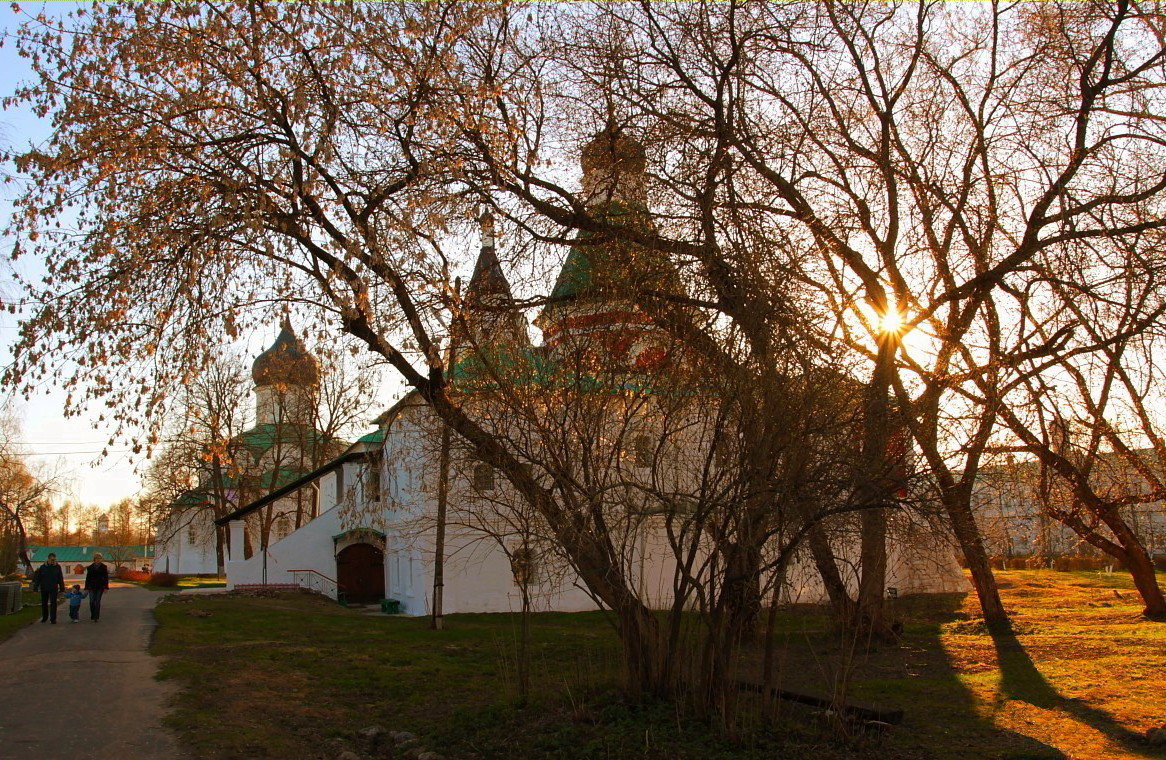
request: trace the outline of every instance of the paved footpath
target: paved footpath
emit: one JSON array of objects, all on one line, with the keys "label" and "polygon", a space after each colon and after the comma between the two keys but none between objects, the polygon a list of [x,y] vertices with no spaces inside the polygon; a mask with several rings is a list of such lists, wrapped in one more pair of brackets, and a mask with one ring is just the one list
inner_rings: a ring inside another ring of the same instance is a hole
[{"label": "paved footpath", "polygon": [[82,602],[81,623],[71,623],[65,603],[58,608],[58,624],[34,622],[0,645],[0,757],[9,758],[152,760],[182,758],[174,738],[160,722],[174,687],[154,679],[159,662],[146,651],[156,624],[151,610],[161,593],[115,583],[102,600],[102,618],[97,624],[88,621],[88,602]]}]

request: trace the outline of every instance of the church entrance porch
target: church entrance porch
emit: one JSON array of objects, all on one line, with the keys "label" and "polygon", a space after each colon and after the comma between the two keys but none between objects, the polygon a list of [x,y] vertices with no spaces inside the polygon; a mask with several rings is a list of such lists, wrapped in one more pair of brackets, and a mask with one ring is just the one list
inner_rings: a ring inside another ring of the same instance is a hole
[{"label": "church entrance porch", "polygon": [[372,544],[356,543],[343,548],[337,555],[337,579],[339,590],[345,601],[359,603],[374,603],[384,597],[385,586],[384,577],[384,552]]}]

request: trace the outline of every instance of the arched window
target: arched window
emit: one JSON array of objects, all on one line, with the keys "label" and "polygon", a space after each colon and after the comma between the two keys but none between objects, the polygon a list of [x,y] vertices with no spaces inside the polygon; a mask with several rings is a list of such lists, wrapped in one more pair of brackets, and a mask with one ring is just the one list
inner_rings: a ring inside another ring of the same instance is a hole
[{"label": "arched window", "polygon": [[275,531],[277,539],[282,539],[291,533],[292,523],[288,515],[282,515],[276,520],[275,527]]}]

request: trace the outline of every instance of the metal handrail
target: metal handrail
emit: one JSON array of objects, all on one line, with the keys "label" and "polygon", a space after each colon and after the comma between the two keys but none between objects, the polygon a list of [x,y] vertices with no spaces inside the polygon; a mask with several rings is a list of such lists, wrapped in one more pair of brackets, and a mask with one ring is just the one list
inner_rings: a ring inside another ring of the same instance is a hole
[{"label": "metal handrail", "polygon": [[287,570],[293,577],[293,583],[302,588],[319,593],[334,599],[338,598],[339,585],[337,581],[313,569],[299,569],[297,570]]}]

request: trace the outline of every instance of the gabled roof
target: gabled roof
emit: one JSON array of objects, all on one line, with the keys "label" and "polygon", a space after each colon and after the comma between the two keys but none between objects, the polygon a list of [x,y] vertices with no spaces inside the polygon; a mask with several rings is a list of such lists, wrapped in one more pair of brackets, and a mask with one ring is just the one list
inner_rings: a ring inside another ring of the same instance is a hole
[{"label": "gabled roof", "polygon": [[416,389],[411,389],[388,409],[373,420],[373,424],[383,429],[387,430],[405,408],[416,406],[424,406],[425,403],[420,394]]},{"label": "gabled roof", "polygon": [[196,488],[183,493],[172,502],[170,506],[173,509],[185,509],[202,506],[208,503],[208,496],[205,490],[200,488]]},{"label": "gabled roof", "polygon": [[386,430],[382,428],[367,434],[361,437],[355,442],[354,446],[357,444],[379,444],[384,442],[386,435]]},{"label": "gabled roof", "polygon": [[99,552],[105,559],[128,558],[140,559],[145,558],[153,558],[155,548],[151,545],[135,545],[133,546],[111,547],[86,546],[82,547],[70,546],[53,546],[29,547],[29,554],[32,562],[46,562],[50,553],[55,554],[59,564],[90,563],[94,554]]},{"label": "gabled roof", "polygon": [[284,485],[256,500],[215,521],[215,525],[224,525],[232,521],[240,519],[300,489],[346,463],[368,459],[373,452],[369,451],[350,451],[316,469],[290,481]]}]

